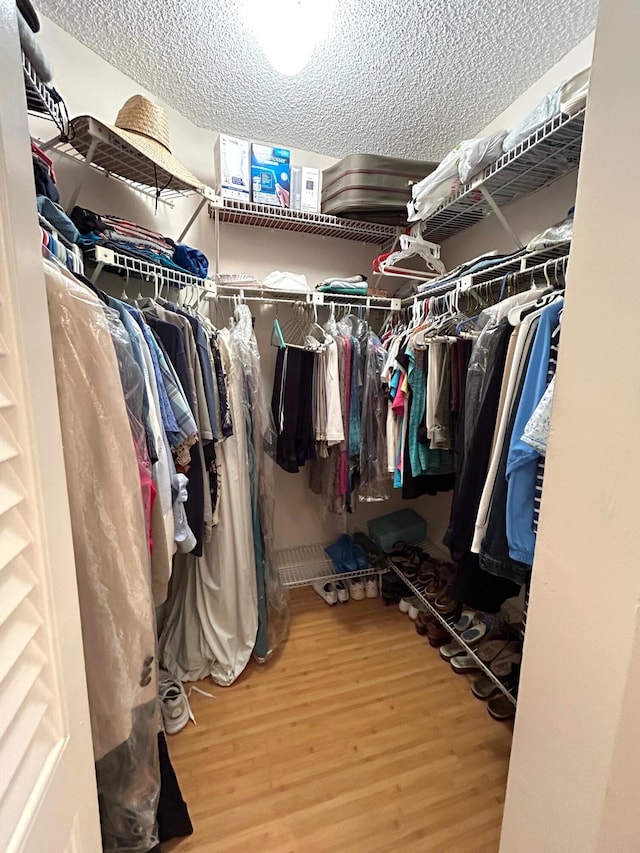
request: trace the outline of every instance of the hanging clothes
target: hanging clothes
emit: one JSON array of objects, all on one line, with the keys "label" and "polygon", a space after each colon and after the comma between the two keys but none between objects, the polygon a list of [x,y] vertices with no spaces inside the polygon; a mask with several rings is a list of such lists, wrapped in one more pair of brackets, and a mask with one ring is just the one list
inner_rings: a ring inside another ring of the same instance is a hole
[{"label": "hanging clothes", "polygon": [[[132,851],[149,850],[157,841],[154,828],[159,789],[156,736],[161,726],[158,713],[154,615],[151,587],[148,527],[144,512],[136,444],[143,437],[141,428],[133,433],[124,394],[129,388],[132,418],[140,418],[142,396],[139,369],[132,356],[121,374],[112,334],[118,334],[115,312],[107,322],[104,306],[93,293],[50,262],[44,263],[69,502],[77,575],[92,735],[99,797],[103,818],[103,845],[105,850],[122,849],[123,842]],[[121,326],[121,353],[126,353],[130,342]],[[131,378],[123,390],[121,375]]]},{"label": "hanging clothes", "polygon": [[249,461],[246,430],[241,427],[244,423],[242,377],[240,368],[232,356],[233,347],[228,330],[222,330],[217,338],[227,383],[228,400],[235,433],[218,446],[220,469],[220,491],[219,522],[208,541],[204,544],[202,558],[189,555],[176,557],[171,594],[168,602],[165,624],[159,643],[160,657],[166,669],[181,680],[190,681],[211,677],[217,684],[228,686],[243,672],[254,649],[258,627],[258,600],[250,488],[248,479]]},{"label": "hanging clothes", "polygon": [[277,431],[277,462],[286,472],[295,473],[308,461],[315,459],[315,433],[313,419],[313,399],[315,356],[313,352],[291,347],[278,349],[272,401],[272,411]]}]

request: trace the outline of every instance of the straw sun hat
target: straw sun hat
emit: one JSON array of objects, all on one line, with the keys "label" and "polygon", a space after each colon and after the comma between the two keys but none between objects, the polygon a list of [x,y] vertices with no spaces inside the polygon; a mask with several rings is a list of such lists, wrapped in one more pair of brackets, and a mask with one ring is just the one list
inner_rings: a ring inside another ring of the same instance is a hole
[{"label": "straw sun hat", "polygon": [[98,144],[92,162],[114,175],[162,190],[166,189],[182,191],[203,191],[203,183],[190,172],[172,155],[170,141],[167,115],[164,109],[141,95],[134,95],[127,100],[118,113],[115,125],[109,125],[94,117],[86,115],[78,116],[71,121],[69,136],[71,145],[86,157],[93,139],[89,131],[91,122],[95,123],[100,131],[109,138],[109,145]]}]

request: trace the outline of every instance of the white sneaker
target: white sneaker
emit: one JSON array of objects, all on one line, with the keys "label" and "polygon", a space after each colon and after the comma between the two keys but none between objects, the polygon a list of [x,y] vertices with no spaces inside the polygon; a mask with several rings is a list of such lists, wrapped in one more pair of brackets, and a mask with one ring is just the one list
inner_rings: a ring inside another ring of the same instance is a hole
[{"label": "white sneaker", "polygon": [[378,581],[377,577],[373,576],[365,578],[365,594],[366,598],[374,598],[378,597]]},{"label": "white sneaker", "polygon": [[360,601],[365,599],[365,590],[364,581],[359,578],[349,580],[349,587],[350,597],[354,600]]},{"label": "white sneaker", "polygon": [[349,591],[346,585],[343,581],[339,580],[334,583],[334,586],[337,594],[338,602],[345,603],[349,601]]},{"label": "white sneaker", "polygon": [[427,609],[423,603],[418,600],[417,602],[411,604],[408,611],[408,616],[412,621],[416,621],[418,616],[419,612],[427,612]]},{"label": "white sneaker", "polygon": [[173,678],[169,673],[161,672],[159,682],[159,696],[165,731],[168,735],[179,733],[188,723],[189,719],[193,719],[188,699],[182,683],[178,680]]},{"label": "white sneaker", "polygon": [[338,602],[338,595],[333,583],[328,583],[317,582],[313,583],[313,590],[329,605],[332,606]]},{"label": "white sneaker", "polygon": [[411,606],[414,605],[414,607],[419,600],[417,596],[412,596],[410,597],[406,597],[401,599],[398,606],[401,613],[408,614]]}]

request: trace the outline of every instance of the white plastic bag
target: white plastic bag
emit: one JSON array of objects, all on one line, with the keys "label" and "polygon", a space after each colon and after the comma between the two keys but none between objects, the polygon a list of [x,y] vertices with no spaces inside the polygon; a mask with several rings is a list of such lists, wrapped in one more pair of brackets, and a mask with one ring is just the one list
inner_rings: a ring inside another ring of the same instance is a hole
[{"label": "white plastic bag", "polygon": [[513,149],[540,127],[560,112],[560,93],[561,87],[558,87],[544,97],[537,105],[505,138],[503,144],[503,150],[505,153]]},{"label": "white plastic bag", "polygon": [[481,138],[476,138],[463,141],[460,146],[460,157],[458,166],[460,181],[466,185],[472,177],[496,161],[503,154],[503,143],[507,134],[507,130],[501,130]]},{"label": "white plastic bag", "polygon": [[447,154],[435,171],[412,187],[412,200],[407,204],[409,222],[425,218],[447,198],[461,186],[458,175],[458,166],[460,155],[459,145]]},{"label": "white plastic bag", "polygon": [[539,234],[530,241],[526,248],[528,252],[536,251],[540,251],[562,242],[567,241],[572,239],[573,223],[573,208],[566,219],[561,222],[556,223]]}]

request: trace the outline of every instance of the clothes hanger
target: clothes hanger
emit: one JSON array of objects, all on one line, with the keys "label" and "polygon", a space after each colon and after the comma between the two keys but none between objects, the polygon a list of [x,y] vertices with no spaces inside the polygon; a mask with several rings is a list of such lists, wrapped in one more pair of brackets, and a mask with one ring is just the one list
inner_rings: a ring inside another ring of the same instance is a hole
[{"label": "clothes hanger", "polygon": [[285,348],[286,346],[283,336],[278,317],[279,311],[279,305],[276,303],[276,314],[274,320],[271,337],[271,345],[281,348]]},{"label": "clothes hanger", "polygon": [[328,333],[334,337],[338,334],[338,330],[337,323],[335,315],[335,310],[336,306],[334,302],[329,303],[330,310],[329,317],[325,325],[325,329]]},{"label": "clothes hanger", "polygon": [[[424,277],[428,279],[442,275],[446,272],[446,268],[439,257],[440,251],[439,245],[426,241],[420,236],[412,236],[404,234],[400,236],[400,250],[393,253],[379,263],[380,272],[391,272],[397,275],[414,278]],[[410,259],[414,257],[419,257],[425,262],[426,270],[419,270],[407,268],[398,265],[401,261]]]},{"label": "clothes hanger", "polygon": [[120,301],[129,303],[129,300],[127,290],[130,280],[130,272],[127,268],[125,271],[125,276],[122,293],[120,299]]}]

